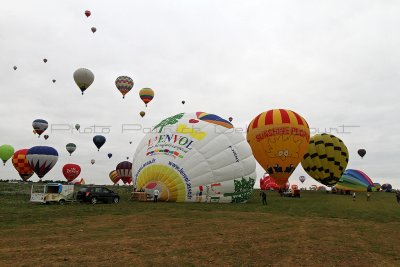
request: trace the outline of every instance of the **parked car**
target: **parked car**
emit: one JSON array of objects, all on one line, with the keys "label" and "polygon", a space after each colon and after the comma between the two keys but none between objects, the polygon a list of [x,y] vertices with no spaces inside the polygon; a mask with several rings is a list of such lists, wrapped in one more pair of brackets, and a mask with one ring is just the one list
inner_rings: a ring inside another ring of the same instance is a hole
[{"label": "parked car", "polygon": [[110,203],[119,203],[120,198],[118,194],[111,190],[103,186],[82,186],[78,192],[77,193],[77,200],[83,202],[88,202],[94,204],[95,204],[99,202]]}]

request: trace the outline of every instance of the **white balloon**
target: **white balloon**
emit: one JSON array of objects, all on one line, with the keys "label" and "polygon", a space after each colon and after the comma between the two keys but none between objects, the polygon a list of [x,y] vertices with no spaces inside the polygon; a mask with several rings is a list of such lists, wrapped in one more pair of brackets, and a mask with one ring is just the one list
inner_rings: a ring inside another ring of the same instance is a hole
[{"label": "white balloon", "polygon": [[83,68],[79,68],[74,72],[73,77],[75,81],[75,82],[81,90],[83,96],[84,91],[93,83],[94,79],[94,74],[88,69]]}]

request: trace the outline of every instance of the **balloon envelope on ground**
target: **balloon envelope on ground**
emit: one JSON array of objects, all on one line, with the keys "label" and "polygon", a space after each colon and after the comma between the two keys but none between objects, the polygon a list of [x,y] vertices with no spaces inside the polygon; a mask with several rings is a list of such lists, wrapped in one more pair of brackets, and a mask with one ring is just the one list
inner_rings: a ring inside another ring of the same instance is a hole
[{"label": "balloon envelope on ground", "polygon": [[256,164],[250,148],[243,136],[233,132],[233,125],[228,121],[216,115],[203,112],[181,113],[165,119],[152,128],[151,132],[146,135],[139,144],[134,156],[133,175],[135,188],[144,190],[150,194],[156,189],[160,191],[159,199],[163,201],[180,202],[246,202],[251,195],[255,181],[255,170]]},{"label": "balloon envelope on ground", "polygon": [[337,190],[338,189],[345,190],[349,190],[353,191],[362,192],[370,191],[374,188],[374,184],[370,178],[363,172],[359,170],[349,169],[347,169],[343,174],[340,179],[336,185]]}]

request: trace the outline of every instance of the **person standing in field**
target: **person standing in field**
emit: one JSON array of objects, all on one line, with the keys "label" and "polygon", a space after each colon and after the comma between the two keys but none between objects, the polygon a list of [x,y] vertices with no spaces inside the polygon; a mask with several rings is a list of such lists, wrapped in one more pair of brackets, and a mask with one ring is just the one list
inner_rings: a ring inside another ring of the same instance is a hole
[{"label": "person standing in field", "polygon": [[158,200],[159,190],[157,189],[155,189],[153,193],[154,198],[153,201],[154,202],[158,202]]},{"label": "person standing in field", "polygon": [[353,201],[357,200],[356,199],[356,194],[357,193],[353,192]]},{"label": "person standing in field", "polygon": [[267,205],[267,196],[265,191],[262,191],[260,194],[262,199],[262,203],[263,205]]},{"label": "person standing in field", "polygon": [[398,190],[396,194],[397,203],[399,203],[400,205],[400,190]]},{"label": "person standing in field", "polygon": [[370,199],[370,195],[371,196],[370,192],[367,192],[367,201],[371,200]]}]

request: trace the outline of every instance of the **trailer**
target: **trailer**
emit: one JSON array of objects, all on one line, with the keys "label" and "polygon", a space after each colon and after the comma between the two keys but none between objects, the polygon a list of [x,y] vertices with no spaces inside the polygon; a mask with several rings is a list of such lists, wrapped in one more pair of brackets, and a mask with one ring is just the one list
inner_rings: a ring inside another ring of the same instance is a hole
[{"label": "trailer", "polygon": [[30,202],[37,203],[44,203],[42,204],[51,203],[57,203],[63,206],[67,202],[75,201],[74,185],[66,185],[58,183],[50,183],[46,184],[32,184]]}]

